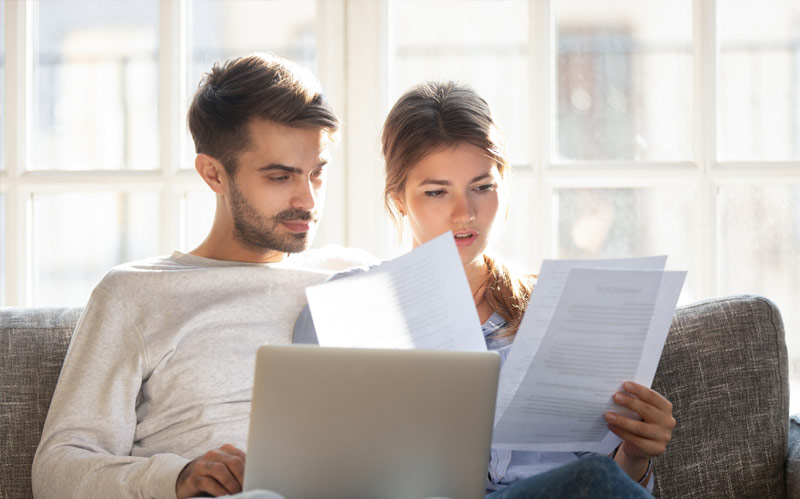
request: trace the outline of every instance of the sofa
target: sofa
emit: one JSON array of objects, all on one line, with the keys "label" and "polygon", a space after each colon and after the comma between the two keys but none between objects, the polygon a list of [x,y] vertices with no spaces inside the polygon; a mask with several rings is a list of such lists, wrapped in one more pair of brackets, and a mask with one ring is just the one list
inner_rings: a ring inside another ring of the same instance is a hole
[{"label": "sofa", "polygon": [[[761,296],[742,295],[708,300],[681,307],[676,311],[652,387],[672,401],[677,425],[667,451],[655,460],[655,497],[685,498],[690,497],[800,497],[800,418],[789,418],[788,367],[783,325],[779,311],[772,302]],[[5,308],[0,313],[0,499],[31,498],[30,469],[49,404],[72,333],[81,313],[81,308]]]}]

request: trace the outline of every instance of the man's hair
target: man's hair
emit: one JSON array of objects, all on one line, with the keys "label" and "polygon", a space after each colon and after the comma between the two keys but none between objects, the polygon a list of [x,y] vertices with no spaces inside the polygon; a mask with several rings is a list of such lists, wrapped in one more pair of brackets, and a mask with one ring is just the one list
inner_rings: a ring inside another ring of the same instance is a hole
[{"label": "man's hair", "polygon": [[301,129],[322,129],[333,135],[338,131],[339,121],[321,91],[321,87],[310,71],[290,61],[267,54],[253,54],[217,63],[203,76],[188,111],[187,122],[195,144],[196,152],[210,155],[221,162],[230,176],[234,176],[238,166],[237,155],[249,147],[251,140],[247,128],[248,123],[256,119],[267,120],[276,124]]}]

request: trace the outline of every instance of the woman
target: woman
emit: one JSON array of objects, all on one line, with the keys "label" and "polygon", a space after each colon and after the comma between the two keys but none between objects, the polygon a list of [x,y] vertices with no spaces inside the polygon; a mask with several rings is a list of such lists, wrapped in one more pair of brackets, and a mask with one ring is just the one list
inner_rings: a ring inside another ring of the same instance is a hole
[{"label": "woman", "polygon": [[[518,276],[484,253],[505,197],[509,163],[502,134],[492,118],[488,104],[471,89],[453,82],[421,84],[403,95],[390,111],[383,128],[382,143],[386,169],[385,203],[395,222],[400,216],[408,221],[414,248],[447,231],[452,231],[467,276],[488,348],[499,352],[504,361],[511,346],[528,302],[533,284],[533,276]],[[618,466],[606,458],[592,458],[592,453],[508,451],[492,449],[487,480],[487,497],[534,497],[556,491],[565,496],[584,494],[588,497],[648,496],[643,486],[651,490],[652,458],[664,452],[675,424],[670,403],[663,396],[644,386],[629,382],[624,384],[626,392],[614,393],[614,402],[641,415],[641,422],[611,411],[605,414],[609,429],[624,440],[611,456]],[[313,324],[306,308],[295,325],[295,343],[317,342]],[[564,487],[577,487],[569,492]]]}]

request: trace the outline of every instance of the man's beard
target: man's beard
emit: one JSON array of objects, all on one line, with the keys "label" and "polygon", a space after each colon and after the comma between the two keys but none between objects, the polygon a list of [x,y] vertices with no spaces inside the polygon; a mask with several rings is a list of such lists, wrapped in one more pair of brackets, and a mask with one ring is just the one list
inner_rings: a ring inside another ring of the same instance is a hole
[{"label": "man's beard", "polygon": [[279,230],[279,223],[287,221],[307,221],[313,224],[317,219],[317,213],[297,208],[288,209],[280,212],[272,218],[263,217],[244,197],[233,182],[230,182],[230,198],[234,227],[234,236],[241,243],[250,249],[261,251],[270,250],[288,253],[296,253],[306,250],[310,242],[309,231],[298,233],[285,233]]}]

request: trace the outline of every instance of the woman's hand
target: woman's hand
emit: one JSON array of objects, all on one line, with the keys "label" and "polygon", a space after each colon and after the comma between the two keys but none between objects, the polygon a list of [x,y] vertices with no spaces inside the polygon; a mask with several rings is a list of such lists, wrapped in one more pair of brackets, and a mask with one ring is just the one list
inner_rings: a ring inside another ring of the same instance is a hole
[{"label": "woman's hand", "polygon": [[672,404],[662,395],[647,387],[631,382],[626,382],[623,386],[625,392],[614,393],[614,402],[638,414],[641,420],[632,419],[616,412],[609,411],[604,414],[609,429],[623,440],[621,447],[623,455],[618,452],[614,459],[636,480],[642,477],[641,467],[646,471],[649,458],[661,455],[666,449],[667,444],[671,440],[676,421],[672,415]]}]

